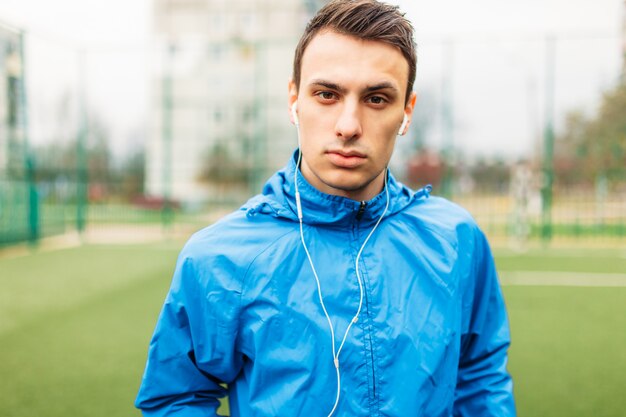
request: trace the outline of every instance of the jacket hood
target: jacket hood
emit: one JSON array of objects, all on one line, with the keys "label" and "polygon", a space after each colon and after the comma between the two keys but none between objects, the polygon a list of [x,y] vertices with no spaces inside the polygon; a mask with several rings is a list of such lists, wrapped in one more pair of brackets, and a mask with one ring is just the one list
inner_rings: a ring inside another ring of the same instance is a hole
[{"label": "jacket hood", "polygon": [[[315,189],[299,172],[297,178],[303,214],[303,222],[307,224],[333,224],[342,225],[349,224],[355,221],[358,215],[359,221],[364,224],[376,222],[385,209],[386,201],[386,194],[385,189],[369,201],[363,202],[356,201],[345,197],[327,194]],[[265,184],[261,194],[250,199],[241,209],[246,211],[248,216],[253,216],[260,213],[298,222],[295,194],[294,174],[299,150],[296,150],[286,167],[276,172]],[[415,192],[396,180],[392,174],[388,171],[387,187],[389,191],[389,206],[385,218],[401,211],[411,204],[414,199],[428,198],[431,189],[429,185]]]}]

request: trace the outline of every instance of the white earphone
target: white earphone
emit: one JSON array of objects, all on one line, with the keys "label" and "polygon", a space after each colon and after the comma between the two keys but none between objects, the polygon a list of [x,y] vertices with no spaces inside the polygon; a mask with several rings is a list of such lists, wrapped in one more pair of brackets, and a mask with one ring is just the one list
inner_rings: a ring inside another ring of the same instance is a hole
[{"label": "white earphone", "polygon": [[291,108],[291,113],[293,120],[294,123],[297,128],[299,127],[299,122],[297,112],[297,102],[298,101],[294,102]]},{"label": "white earphone", "polygon": [[404,135],[408,122],[408,118],[406,113],[405,112],[403,120],[398,132],[398,135],[402,136],[403,135]]},{"label": "white earphone", "polygon": [[[317,286],[319,301],[328,324],[331,336],[331,344],[333,359],[337,381],[337,388],[335,400],[333,407],[327,417],[331,417],[335,412],[339,402],[341,390],[341,378],[339,357],[351,328],[357,321],[363,306],[364,296],[363,282],[360,274],[359,263],[362,252],[370,238],[384,217],[388,209],[390,200],[387,182],[387,170],[385,167],[384,182],[384,187],[386,195],[386,205],[381,215],[365,239],[358,252],[355,262],[355,269],[360,293],[358,309],[349,323],[341,340],[339,347],[336,347],[335,338],[335,330],[323,299],[320,281],[311,256],[305,241],[303,226],[303,215],[301,202],[297,178],[302,157],[300,139],[299,122],[297,112],[297,102],[294,102],[291,108],[291,114],[297,130],[298,138],[298,158],[294,172],[294,178],[295,194],[301,241],[313,273]],[[400,131],[403,131],[407,122],[406,114]]]}]

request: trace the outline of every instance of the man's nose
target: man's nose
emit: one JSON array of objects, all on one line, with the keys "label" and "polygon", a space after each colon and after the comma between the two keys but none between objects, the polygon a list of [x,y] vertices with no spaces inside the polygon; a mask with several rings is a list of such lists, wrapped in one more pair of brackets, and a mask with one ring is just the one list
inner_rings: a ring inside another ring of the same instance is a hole
[{"label": "man's nose", "polygon": [[356,139],[362,135],[362,127],[357,104],[345,103],[337,120],[336,125],[336,136],[341,139],[346,140]]}]

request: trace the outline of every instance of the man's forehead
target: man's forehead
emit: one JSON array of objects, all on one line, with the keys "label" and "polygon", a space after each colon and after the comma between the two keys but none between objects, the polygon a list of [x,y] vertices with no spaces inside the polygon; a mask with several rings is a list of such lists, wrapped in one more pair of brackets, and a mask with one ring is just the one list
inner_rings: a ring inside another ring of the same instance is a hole
[{"label": "man's forehead", "polygon": [[352,36],[343,34],[330,30],[326,30],[317,34],[311,41],[304,52],[301,64],[301,85],[305,86],[320,80],[341,85],[359,83],[361,88],[377,87],[398,89],[408,81],[409,64],[398,48],[381,41],[365,40]]}]

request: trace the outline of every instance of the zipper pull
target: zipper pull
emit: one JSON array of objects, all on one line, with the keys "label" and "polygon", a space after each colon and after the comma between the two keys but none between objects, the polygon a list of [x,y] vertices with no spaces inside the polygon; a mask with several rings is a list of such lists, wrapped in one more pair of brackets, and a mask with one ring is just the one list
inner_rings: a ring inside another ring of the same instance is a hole
[{"label": "zipper pull", "polygon": [[368,204],[364,201],[361,201],[360,204],[358,211],[356,215],[356,220],[358,220],[360,221],[365,211],[366,205]]}]

